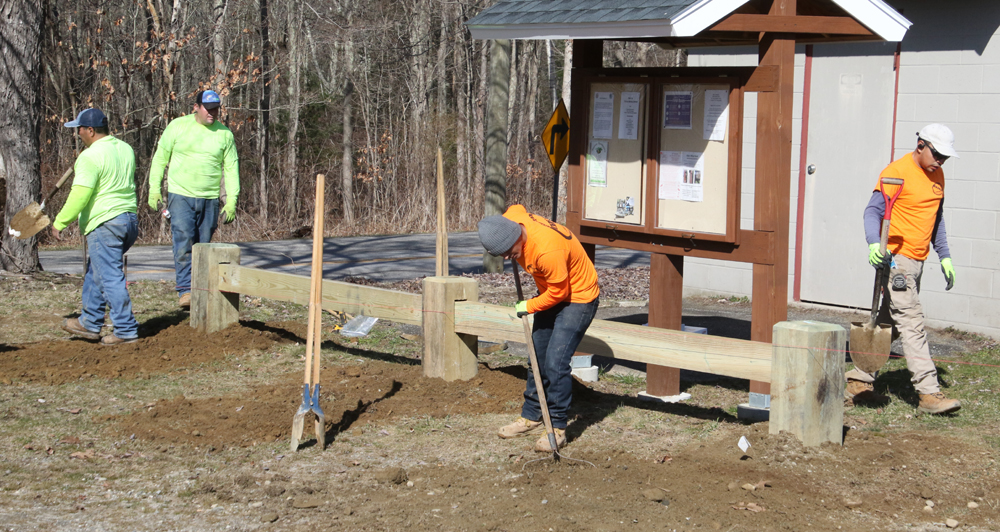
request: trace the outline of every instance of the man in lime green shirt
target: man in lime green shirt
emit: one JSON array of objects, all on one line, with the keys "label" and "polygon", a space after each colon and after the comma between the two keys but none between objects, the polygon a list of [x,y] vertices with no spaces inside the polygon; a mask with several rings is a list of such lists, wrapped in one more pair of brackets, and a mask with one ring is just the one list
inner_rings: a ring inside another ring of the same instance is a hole
[{"label": "man in lime green shirt", "polygon": [[150,168],[150,190],[148,202],[151,209],[156,210],[162,198],[161,189],[165,168],[169,166],[167,190],[167,209],[170,217],[176,276],[176,288],[182,308],[190,308],[191,274],[191,254],[194,243],[209,243],[218,225],[221,184],[224,177],[226,196],[225,205],[222,209],[226,223],[234,222],[237,199],[240,191],[238,158],[232,132],[218,120],[221,101],[216,91],[207,90],[197,93],[192,113],[171,121],[165,129],[158,143]]},{"label": "man in lime green shirt", "polygon": [[[123,256],[137,239],[137,203],[134,178],[135,164],[134,152],[130,146],[109,134],[107,118],[100,109],[90,108],[81,112],[74,121],[66,123],[64,127],[75,127],[86,148],[77,158],[74,168],[75,175],[71,191],[51,230],[53,237],[61,241],[61,231],[77,220],[82,234],[86,236],[89,253],[82,293],[82,309],[80,317],[65,319],[61,327],[72,334],[93,340],[100,340],[103,346],[135,342],[138,338],[138,324],[134,316],[123,270]],[[107,310],[114,328],[112,334],[100,337]]]}]

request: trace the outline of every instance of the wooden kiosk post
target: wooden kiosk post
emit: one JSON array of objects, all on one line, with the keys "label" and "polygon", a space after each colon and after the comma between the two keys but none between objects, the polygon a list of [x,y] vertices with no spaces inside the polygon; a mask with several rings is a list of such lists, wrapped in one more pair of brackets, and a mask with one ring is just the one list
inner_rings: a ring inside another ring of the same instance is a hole
[{"label": "wooden kiosk post", "polygon": [[219,292],[219,264],[240,265],[240,248],[234,244],[214,243],[198,243],[193,246],[192,255],[192,295],[190,313],[190,325],[202,333],[211,333],[224,329],[239,320],[239,293]]}]

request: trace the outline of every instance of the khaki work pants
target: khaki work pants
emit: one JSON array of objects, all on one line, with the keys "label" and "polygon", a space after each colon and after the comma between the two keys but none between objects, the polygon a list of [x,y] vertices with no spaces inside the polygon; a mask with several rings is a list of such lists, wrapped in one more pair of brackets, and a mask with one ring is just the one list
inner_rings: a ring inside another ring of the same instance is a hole
[{"label": "khaki work pants", "polygon": [[[898,273],[904,274],[906,278],[906,291],[893,291],[890,285],[885,293],[888,297],[883,298],[883,312],[887,298],[890,314],[900,335],[904,354],[914,387],[918,394],[932,394],[940,391],[936,368],[930,354],[929,345],[924,327],[924,314],[918,296],[924,261],[917,261],[901,255],[894,256],[895,267],[891,269],[890,279]],[[875,379],[874,375],[866,373],[856,367],[845,374],[847,378],[872,383]]]}]

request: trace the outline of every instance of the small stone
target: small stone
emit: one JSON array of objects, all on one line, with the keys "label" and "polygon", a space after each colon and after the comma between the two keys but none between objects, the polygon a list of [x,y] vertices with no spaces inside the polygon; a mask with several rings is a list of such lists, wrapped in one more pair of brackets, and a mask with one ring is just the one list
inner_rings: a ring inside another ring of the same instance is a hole
[{"label": "small stone", "polygon": [[324,501],[319,497],[313,496],[304,496],[295,498],[292,502],[292,507],[299,509],[306,509],[319,507]]},{"label": "small stone", "polygon": [[925,499],[933,499],[935,494],[935,493],[931,488],[925,487],[921,489],[920,496]]},{"label": "small stone", "polygon": [[974,502],[975,501],[970,501],[967,505],[967,507],[971,509],[975,509],[979,507],[978,503]]},{"label": "small stone", "polygon": [[406,483],[407,487],[412,487],[414,486],[414,482],[412,481],[407,481]]},{"label": "small stone", "polygon": [[929,507],[933,508],[935,505],[934,501],[930,500],[926,500],[925,503],[926,506]]},{"label": "small stone", "polygon": [[263,506],[263,502],[259,501],[249,502],[249,507],[252,508],[258,508]]},{"label": "small stone", "polygon": [[985,496],[985,492],[984,490],[980,488],[975,491],[973,495],[978,498],[981,498]]},{"label": "small stone", "polygon": [[192,436],[199,437],[203,434],[200,431],[196,430],[192,432]]},{"label": "small stone", "polygon": [[261,520],[262,523],[272,523],[279,519],[279,515],[273,512],[262,515]]},{"label": "small stone", "polygon": [[746,483],[741,486],[742,490],[750,491],[754,491],[756,490],[756,486],[754,484]]},{"label": "small stone", "polygon": [[642,496],[648,500],[655,502],[659,502],[665,498],[665,493],[660,489],[654,488],[650,488],[642,491]]},{"label": "small stone", "polygon": [[957,520],[953,519],[947,519],[945,523],[947,527],[952,528],[957,528],[960,524]]},{"label": "small stone", "polygon": [[861,507],[863,503],[862,499],[850,498],[845,498],[843,502],[846,507],[850,509],[855,509]]},{"label": "small stone", "polygon": [[734,481],[732,482],[730,482],[727,487],[728,491],[733,491],[738,488],[738,483]]},{"label": "small stone", "polygon": [[929,506],[925,506],[922,510],[927,513],[933,513],[933,507]]}]

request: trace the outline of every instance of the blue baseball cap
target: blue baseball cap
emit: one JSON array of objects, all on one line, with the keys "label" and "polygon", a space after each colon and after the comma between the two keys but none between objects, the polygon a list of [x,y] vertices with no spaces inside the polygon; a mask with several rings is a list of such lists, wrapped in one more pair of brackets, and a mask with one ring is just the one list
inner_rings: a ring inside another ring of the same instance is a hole
[{"label": "blue baseball cap", "polygon": [[207,109],[212,109],[220,107],[221,103],[220,96],[212,90],[199,91],[197,103]]},{"label": "blue baseball cap", "polygon": [[79,113],[75,120],[65,123],[64,126],[69,128],[82,127],[108,127],[108,121],[105,115],[100,109],[94,108],[88,108]]}]

